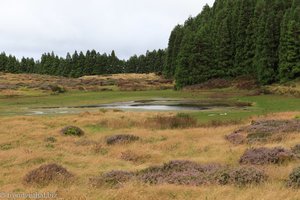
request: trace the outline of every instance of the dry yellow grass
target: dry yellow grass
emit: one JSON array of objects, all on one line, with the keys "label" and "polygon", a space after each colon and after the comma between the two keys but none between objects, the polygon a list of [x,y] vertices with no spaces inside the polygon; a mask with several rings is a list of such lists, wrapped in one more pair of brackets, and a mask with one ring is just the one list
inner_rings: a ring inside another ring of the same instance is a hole
[{"label": "dry yellow grass", "polygon": [[78,90],[91,91],[126,90],[124,91],[141,90],[164,89],[172,89],[174,84],[171,80],[166,80],[161,76],[159,76],[153,73],[145,74],[121,74],[105,75],[85,76],[78,78],[68,78],[64,77],[54,76],[35,74],[20,74],[0,73],[0,91],[2,94],[2,90],[10,89],[14,90],[25,89],[23,88],[34,90],[49,90],[48,87],[50,85],[58,85],[70,91]]},{"label": "dry yellow grass", "polygon": [[[151,186],[135,182],[131,182],[118,189],[113,189],[105,187],[98,189],[91,188],[89,184],[89,178],[114,169],[134,171],[173,160],[183,159],[195,161],[201,163],[221,163],[236,166],[240,156],[250,145],[235,146],[225,141],[224,136],[237,129],[240,125],[232,125],[217,127],[164,130],[132,127],[127,129],[126,123],[134,121],[145,122],[148,117],[157,115],[157,113],[147,113],[117,112],[110,111],[94,113],[83,113],[79,115],[34,117],[2,117],[0,125],[0,187],[2,192],[56,192],[61,199],[85,199],[89,200],[100,199],[151,199],[155,200],[176,199],[221,199],[226,200],[239,199],[244,200],[261,199],[276,200],[289,199],[293,200],[300,199],[300,194],[298,190],[286,188],[284,181],[293,168],[300,164],[297,160],[284,165],[271,165],[262,167],[270,177],[266,183],[256,186],[241,188],[233,186],[220,186],[212,185],[197,187],[167,185]],[[28,187],[21,182],[27,172],[45,163],[58,163],[76,175],[76,181],[69,185],[52,184],[44,188]],[[129,133],[139,136],[143,140],[129,144],[109,146],[105,145],[105,137],[119,133]],[[295,133],[279,143],[257,144],[253,146],[265,146],[269,147],[278,146],[289,148],[300,143],[300,135]],[[82,138],[63,136],[59,133],[60,129],[67,125],[75,125],[81,127],[86,133]],[[140,163],[130,162],[120,159],[121,153],[129,150],[139,155],[149,155],[145,161]],[[289,119],[300,114],[296,112],[290,112],[267,116],[264,118],[275,119]],[[55,137],[58,141],[54,143],[45,142],[46,137]],[[99,144],[80,145],[83,140],[94,141]],[[98,126],[102,120],[108,121],[109,127]],[[170,112],[164,115],[171,115]]]},{"label": "dry yellow grass", "polygon": [[79,79],[98,79],[102,80],[111,79],[126,79],[124,80],[133,79],[142,79],[157,80],[162,78],[154,73],[145,74],[127,73],[123,73],[125,74],[115,74],[103,76],[98,75],[90,76],[84,76]]}]

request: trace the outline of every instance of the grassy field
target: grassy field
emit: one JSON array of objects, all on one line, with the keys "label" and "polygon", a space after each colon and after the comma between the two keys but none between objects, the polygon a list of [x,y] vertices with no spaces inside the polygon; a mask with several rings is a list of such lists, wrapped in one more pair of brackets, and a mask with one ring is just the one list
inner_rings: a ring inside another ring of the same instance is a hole
[{"label": "grassy field", "polygon": [[[73,106],[88,105],[139,100],[146,100],[158,98],[184,99],[204,101],[215,102],[248,102],[254,104],[248,109],[222,109],[211,111],[193,112],[192,115],[196,117],[199,121],[206,122],[213,120],[220,120],[224,121],[237,120],[242,120],[254,115],[261,115],[275,112],[294,111],[300,110],[300,103],[299,98],[293,97],[287,97],[276,95],[247,96],[247,91],[239,91],[234,89],[216,90],[206,90],[194,92],[167,90],[133,91],[115,91],[93,92],[84,92],[76,91],[58,95],[51,95],[39,94],[36,90],[34,94],[31,90],[23,96],[11,97],[0,97],[0,115],[4,116],[7,115],[13,111],[14,115],[23,114],[27,109],[38,107],[60,107]],[[223,97],[214,98],[215,93]],[[223,113],[227,113],[226,116],[219,115]]]},{"label": "grassy field", "polygon": [[[19,95],[8,95],[0,92],[0,180],[0,192],[54,192],[58,194],[59,199],[111,200],[116,199],[151,199],[155,200],[176,199],[202,199],[213,200],[222,199],[226,200],[239,199],[243,200],[264,199],[284,199],[295,200],[300,199],[300,190],[286,187],[286,181],[293,168],[300,166],[298,159],[282,164],[270,164],[257,167],[266,172],[269,178],[266,182],[256,185],[241,187],[233,185],[221,185],[211,184],[199,186],[169,185],[171,184],[151,185],[135,181],[131,181],[117,188],[104,185],[98,188],[91,187],[90,179],[112,170],[118,170],[135,171],[162,164],[172,160],[188,160],[200,163],[217,163],[234,167],[239,166],[240,157],[246,149],[253,147],[279,147],[290,148],[300,143],[299,131],[291,133],[279,141],[268,141],[261,143],[234,145],[225,140],[225,136],[245,125],[249,124],[251,120],[266,119],[272,119],[279,120],[300,118],[300,99],[295,97],[288,97],[276,95],[250,95],[251,91],[238,90],[233,88],[190,91],[157,90],[137,91],[70,91],[63,94],[55,95],[36,89],[21,88],[11,90]],[[24,116],[24,111],[29,108],[40,107],[87,105],[134,100],[146,100],[155,98],[189,99],[202,101],[239,102],[250,102],[253,106],[246,108],[221,108],[212,110],[189,112],[189,116],[197,118],[197,125],[175,128],[161,128],[158,122],[150,124],[149,119],[155,119],[159,116],[165,118],[176,116],[176,112],[134,112],[109,109],[100,109],[93,112],[83,112],[79,114],[32,116]],[[68,183],[54,182],[46,186],[29,185],[23,182],[25,175],[32,170],[49,163],[56,163],[64,167],[74,175],[74,180]],[[129,144],[107,145],[106,137],[121,133],[139,136],[140,140]],[[83,137],[65,136],[60,133],[61,129],[71,125],[79,126],[85,133]],[[136,156],[134,161],[126,160],[121,156],[126,152]]]}]

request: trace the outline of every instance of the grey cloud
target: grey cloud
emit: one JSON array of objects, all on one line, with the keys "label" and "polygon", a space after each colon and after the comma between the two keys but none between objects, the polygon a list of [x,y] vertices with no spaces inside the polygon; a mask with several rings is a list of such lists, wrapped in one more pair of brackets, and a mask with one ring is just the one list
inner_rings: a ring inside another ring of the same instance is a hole
[{"label": "grey cloud", "polygon": [[0,51],[4,51],[19,56],[31,56],[37,58],[43,53],[53,51],[61,56],[65,56],[66,52],[70,52],[91,49],[95,49],[100,52],[110,52],[113,48],[121,58],[127,58],[132,55],[144,53],[148,49],[166,48],[169,35],[175,25],[179,23],[183,23],[187,17],[197,15],[206,3],[212,5],[214,0],[103,0],[0,0],[1,4],[0,9]]}]

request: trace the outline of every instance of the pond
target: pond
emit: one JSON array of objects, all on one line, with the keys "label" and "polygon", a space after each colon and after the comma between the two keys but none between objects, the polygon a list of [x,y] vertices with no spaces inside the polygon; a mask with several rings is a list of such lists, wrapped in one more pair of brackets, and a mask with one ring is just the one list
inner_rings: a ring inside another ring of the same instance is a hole
[{"label": "pond", "polygon": [[88,105],[75,106],[63,107],[45,107],[33,108],[29,109],[26,115],[40,115],[63,114],[74,114],[87,111],[92,111],[90,112],[96,111],[100,109],[112,109],[134,111],[192,111],[209,110],[218,108],[241,107],[247,107],[245,106],[235,105],[231,102],[225,102],[203,101],[187,100],[165,99],[155,99],[151,100],[144,100],[124,102],[117,102],[108,104]]}]

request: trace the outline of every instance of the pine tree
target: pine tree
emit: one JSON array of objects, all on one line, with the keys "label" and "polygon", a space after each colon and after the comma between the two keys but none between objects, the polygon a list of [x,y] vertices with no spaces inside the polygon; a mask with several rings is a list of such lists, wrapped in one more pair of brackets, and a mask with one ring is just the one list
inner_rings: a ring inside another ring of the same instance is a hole
[{"label": "pine tree", "polygon": [[280,80],[283,82],[294,79],[300,76],[300,3],[295,0],[291,9],[287,11],[284,17],[282,24],[281,33],[280,56],[280,63],[279,70]]},{"label": "pine tree", "polygon": [[181,45],[183,37],[183,30],[182,26],[179,25],[175,27],[171,34],[167,51],[167,55],[165,60],[164,75],[169,78],[174,76],[177,63],[177,59]]},{"label": "pine tree", "polygon": [[0,54],[0,71],[6,71],[6,67],[8,59],[5,53],[4,52]]}]

